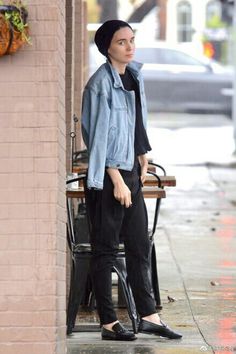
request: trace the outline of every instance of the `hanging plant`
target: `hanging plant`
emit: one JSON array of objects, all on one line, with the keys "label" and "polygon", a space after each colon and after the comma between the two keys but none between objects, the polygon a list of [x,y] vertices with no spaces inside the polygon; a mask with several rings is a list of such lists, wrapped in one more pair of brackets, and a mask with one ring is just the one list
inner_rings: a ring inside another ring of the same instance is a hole
[{"label": "hanging plant", "polygon": [[21,0],[13,0],[8,4],[4,4],[2,0],[0,0],[0,56],[13,53],[17,51],[24,43],[31,44],[29,33],[29,27],[27,22],[28,12],[25,4],[23,4]]}]

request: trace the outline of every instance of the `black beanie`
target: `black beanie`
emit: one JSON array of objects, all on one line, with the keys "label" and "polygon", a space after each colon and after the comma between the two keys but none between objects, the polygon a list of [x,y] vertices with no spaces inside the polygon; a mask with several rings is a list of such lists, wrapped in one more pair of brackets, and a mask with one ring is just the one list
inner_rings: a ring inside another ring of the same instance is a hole
[{"label": "black beanie", "polygon": [[94,40],[97,46],[99,51],[105,56],[107,57],[108,53],[108,49],[110,45],[113,36],[115,32],[121,28],[125,27],[129,27],[132,30],[131,26],[126,22],[119,20],[108,20],[99,27],[95,34]]}]

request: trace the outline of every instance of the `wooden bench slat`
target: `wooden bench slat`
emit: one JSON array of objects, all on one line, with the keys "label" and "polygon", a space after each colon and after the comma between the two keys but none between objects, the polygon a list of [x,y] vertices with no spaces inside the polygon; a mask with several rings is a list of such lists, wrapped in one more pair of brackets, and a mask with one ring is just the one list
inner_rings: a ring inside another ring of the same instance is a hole
[{"label": "wooden bench slat", "polygon": [[166,197],[166,193],[164,189],[155,187],[151,187],[145,186],[142,189],[142,191],[145,199],[146,198],[153,198],[157,199],[164,198]]},{"label": "wooden bench slat", "polygon": [[[175,187],[176,185],[176,178],[173,176],[159,176],[159,177],[161,181],[161,187],[169,186],[170,187]],[[158,184],[156,177],[151,175],[147,175],[144,185],[147,186],[157,186]],[[87,168],[87,164],[82,164],[79,166],[74,166],[73,171],[75,173],[82,173],[86,172]]]},{"label": "wooden bench slat", "polygon": [[156,166],[152,165],[148,165],[148,170],[152,172],[156,173]]},{"label": "wooden bench slat", "polygon": [[[76,173],[83,173],[87,171],[88,165],[87,163],[78,163],[78,164],[73,166],[73,171],[71,172]],[[152,172],[156,172],[156,167],[153,165],[148,165],[148,170]]]},{"label": "wooden bench slat", "polygon": [[69,198],[84,198],[85,196],[84,192],[84,188],[82,187],[81,187],[77,189],[67,189],[66,192],[66,196]]},{"label": "wooden bench slat", "polygon": [[[142,189],[144,197],[145,198],[165,198],[166,196],[165,190],[161,188],[155,187],[146,187],[145,185]],[[83,187],[81,187],[77,189],[67,189],[66,192],[66,196],[69,198],[84,198],[85,196]]]},{"label": "wooden bench slat", "polygon": [[81,163],[75,166],[74,164],[73,169],[73,171],[71,172],[76,173],[85,173],[87,171],[88,165],[87,163]]},{"label": "wooden bench slat", "polygon": [[[174,176],[159,176],[159,177],[161,181],[161,187],[163,187],[167,186],[172,187],[176,186],[176,180]],[[147,175],[144,185],[147,186],[154,186],[158,185],[158,182],[156,177],[151,175]]]}]

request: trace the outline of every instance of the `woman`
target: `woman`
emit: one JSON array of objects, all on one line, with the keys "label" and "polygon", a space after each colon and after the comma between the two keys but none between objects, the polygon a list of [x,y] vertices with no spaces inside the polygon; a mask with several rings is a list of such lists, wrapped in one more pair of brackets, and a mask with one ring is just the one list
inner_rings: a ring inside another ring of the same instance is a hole
[{"label": "woman", "polygon": [[98,311],[102,328],[102,339],[125,340],[135,340],[136,336],[121,325],[118,320],[112,304],[111,289],[111,273],[119,243],[120,235],[122,235],[125,247],[127,272],[137,309],[140,316],[139,332],[156,334],[173,339],[181,338],[183,336],[175,332],[162,322],[156,312],[155,303],[151,295],[151,286],[148,275],[149,263],[149,247],[147,214],[141,188],[145,180],[148,164],[146,153],[151,150],[146,131],[146,106],[143,82],[140,71],[142,65],[133,61],[135,47],[133,30],[128,23],[117,20],[112,20],[104,23],[97,31],[95,35],[95,42],[100,52],[107,57],[107,62],[100,67],[90,79],[85,88],[83,96],[82,123],[82,129],[83,137],[89,153],[89,163],[87,179],[87,189],[89,212],[92,224],[91,241],[93,255],[91,263],[91,271]]}]

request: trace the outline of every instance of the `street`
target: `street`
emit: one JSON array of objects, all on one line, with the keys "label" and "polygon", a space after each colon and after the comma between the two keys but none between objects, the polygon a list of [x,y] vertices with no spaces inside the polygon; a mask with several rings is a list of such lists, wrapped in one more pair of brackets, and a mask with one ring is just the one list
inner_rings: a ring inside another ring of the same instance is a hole
[{"label": "street", "polygon": [[[131,343],[101,342],[99,332],[79,332],[68,338],[68,354],[82,353],[153,354],[182,354],[202,353],[232,354],[236,352],[236,249],[236,159],[232,155],[234,148],[232,122],[225,116],[177,114],[165,114],[150,115],[148,123],[148,132],[153,149],[150,155],[155,161],[165,167],[168,175],[176,175],[177,186],[173,188],[166,188],[167,198],[163,199],[155,239],[161,296],[163,308],[160,312],[162,319],[170,326],[183,334],[183,340],[167,340],[150,335],[138,334],[138,340]],[[147,205],[150,221],[153,214],[153,203],[148,201]]]},{"label": "street", "polygon": [[235,160],[231,157],[234,150],[232,121],[228,117],[221,115],[194,114],[176,113],[157,113],[149,115],[148,126],[148,135],[152,144],[153,150],[150,154],[155,159],[164,164],[185,164],[190,165],[208,163],[228,163]]}]

